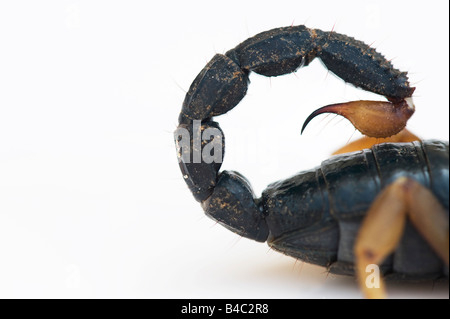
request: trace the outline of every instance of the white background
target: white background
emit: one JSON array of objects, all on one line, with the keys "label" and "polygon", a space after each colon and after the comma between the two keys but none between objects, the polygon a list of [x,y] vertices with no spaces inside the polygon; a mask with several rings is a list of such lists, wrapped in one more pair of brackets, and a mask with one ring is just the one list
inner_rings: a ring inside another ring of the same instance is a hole
[{"label": "white background", "polygon": [[[411,83],[418,88],[415,93],[416,113],[409,123],[410,129],[422,137],[448,140],[449,82],[448,1],[232,1],[83,1],[2,1],[0,5],[0,297],[7,298],[244,298],[360,298],[361,294],[352,279],[327,275],[323,268],[304,264],[270,250],[267,245],[256,243],[233,234],[206,217],[187,189],[178,167],[172,136],[185,93],[193,79],[215,53],[223,53],[254,34],[276,27],[300,24],[350,35],[375,47],[402,70],[409,71]],[[318,59],[294,75],[268,79],[253,74],[247,96],[237,108],[218,119],[227,139],[224,169],[238,170],[250,180],[257,195],[271,182],[287,177],[300,170],[315,167],[336,148],[358,137],[349,123],[338,118],[314,119],[301,137],[300,128],[307,115],[322,105],[358,99],[382,98],[351,87],[327,72]],[[389,285],[390,297],[448,298],[448,285]]]}]

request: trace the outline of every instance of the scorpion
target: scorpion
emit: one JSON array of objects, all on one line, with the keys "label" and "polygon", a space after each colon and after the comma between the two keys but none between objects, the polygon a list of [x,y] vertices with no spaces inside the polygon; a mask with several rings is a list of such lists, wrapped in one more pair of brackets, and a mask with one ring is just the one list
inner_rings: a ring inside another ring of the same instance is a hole
[{"label": "scorpion", "polygon": [[[415,88],[410,86],[407,74],[394,68],[391,62],[373,48],[351,37],[332,31],[328,32],[300,25],[273,29],[255,35],[224,54],[216,54],[197,75],[186,94],[178,120],[179,124],[174,134],[179,166],[189,189],[208,217],[241,236],[260,242],[267,242],[272,249],[300,260],[325,267],[333,274],[356,276],[360,288],[366,298],[386,298],[385,280],[435,280],[441,277],[448,281],[449,249],[449,141],[422,140],[405,128],[415,109],[412,97]],[[347,118],[364,136],[340,149],[336,154],[313,169],[301,172],[285,180],[271,183],[258,199],[246,178],[235,171],[219,171],[224,157],[225,143],[223,132],[213,117],[227,113],[243,99],[247,91],[250,71],[270,77],[292,73],[307,65],[317,56],[327,69],[346,82],[356,87],[385,97],[388,101],[355,101],[324,106],[313,112],[304,123],[302,131],[313,118],[324,113],[335,113]],[[367,285],[367,268],[375,264],[383,277],[377,287]]]}]

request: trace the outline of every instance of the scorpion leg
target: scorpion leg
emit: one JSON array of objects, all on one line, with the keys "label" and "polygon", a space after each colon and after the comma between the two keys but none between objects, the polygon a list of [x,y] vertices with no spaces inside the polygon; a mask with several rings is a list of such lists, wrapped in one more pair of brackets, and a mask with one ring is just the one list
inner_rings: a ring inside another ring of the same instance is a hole
[{"label": "scorpion leg", "polygon": [[373,203],[366,216],[361,227],[355,244],[356,272],[360,286],[366,297],[371,298],[382,298],[386,297],[384,286],[381,278],[378,285],[368,284],[367,266],[381,263],[397,246],[403,233],[407,217],[435,251],[448,266],[449,262],[449,226],[448,213],[429,190],[414,180],[406,177],[400,177],[379,194]]},{"label": "scorpion leg", "polygon": [[386,142],[397,143],[403,143],[408,142],[419,141],[420,138],[405,128],[399,133],[388,138],[376,138],[364,136],[359,139],[344,146],[335,151],[332,155],[342,154],[345,153],[357,151],[370,148],[374,145],[382,143],[388,143]]}]

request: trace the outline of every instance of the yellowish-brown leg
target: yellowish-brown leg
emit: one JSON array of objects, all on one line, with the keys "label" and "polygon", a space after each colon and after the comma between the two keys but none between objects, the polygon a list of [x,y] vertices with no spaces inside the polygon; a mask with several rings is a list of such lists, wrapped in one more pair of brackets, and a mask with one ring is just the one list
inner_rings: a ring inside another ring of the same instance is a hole
[{"label": "yellowish-brown leg", "polygon": [[408,142],[417,141],[421,139],[415,135],[405,128],[399,133],[388,138],[376,138],[364,136],[361,138],[348,144],[334,152],[333,155],[351,152],[360,150],[372,147],[374,145],[382,143],[391,142]]},{"label": "yellowish-brown leg", "polygon": [[412,179],[401,177],[383,190],[377,197],[371,206],[361,226],[355,245],[356,273],[360,287],[367,298],[386,298],[383,280],[379,279],[379,287],[367,284],[368,273],[366,272],[367,266],[380,264],[390,253],[394,251],[403,233],[405,222],[408,216],[414,225],[447,264],[449,256],[449,224],[448,215],[445,210],[430,191]]},{"label": "yellowish-brown leg", "polygon": [[359,284],[365,297],[373,299],[382,298],[386,297],[383,281],[380,279],[378,287],[372,287],[366,284],[367,274],[366,272],[367,266],[373,264],[378,265],[385,259],[387,255],[393,251],[399,241],[404,229],[406,210],[405,204],[402,199],[403,195],[401,191],[403,180],[395,182],[389,186],[382,192],[377,197],[371,206],[361,226],[355,245],[356,273]]},{"label": "yellowish-brown leg", "polygon": [[431,192],[431,191],[426,188],[414,180],[409,179],[406,185],[405,200],[408,204],[408,216],[416,228],[445,263],[449,266],[449,222],[448,213]]}]

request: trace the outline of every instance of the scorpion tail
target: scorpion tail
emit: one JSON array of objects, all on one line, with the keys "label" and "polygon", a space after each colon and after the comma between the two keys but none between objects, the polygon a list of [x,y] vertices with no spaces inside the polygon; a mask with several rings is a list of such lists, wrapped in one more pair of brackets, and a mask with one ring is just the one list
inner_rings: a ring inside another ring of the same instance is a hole
[{"label": "scorpion tail", "polygon": [[406,126],[407,121],[411,117],[415,110],[411,97],[395,102],[367,101],[356,101],[344,103],[328,105],[320,108],[315,111],[308,117],[304,123],[301,131],[302,133],[309,122],[318,115],[325,113],[334,113],[345,117],[363,134],[370,137],[379,138],[386,138],[396,134],[403,130]]}]

